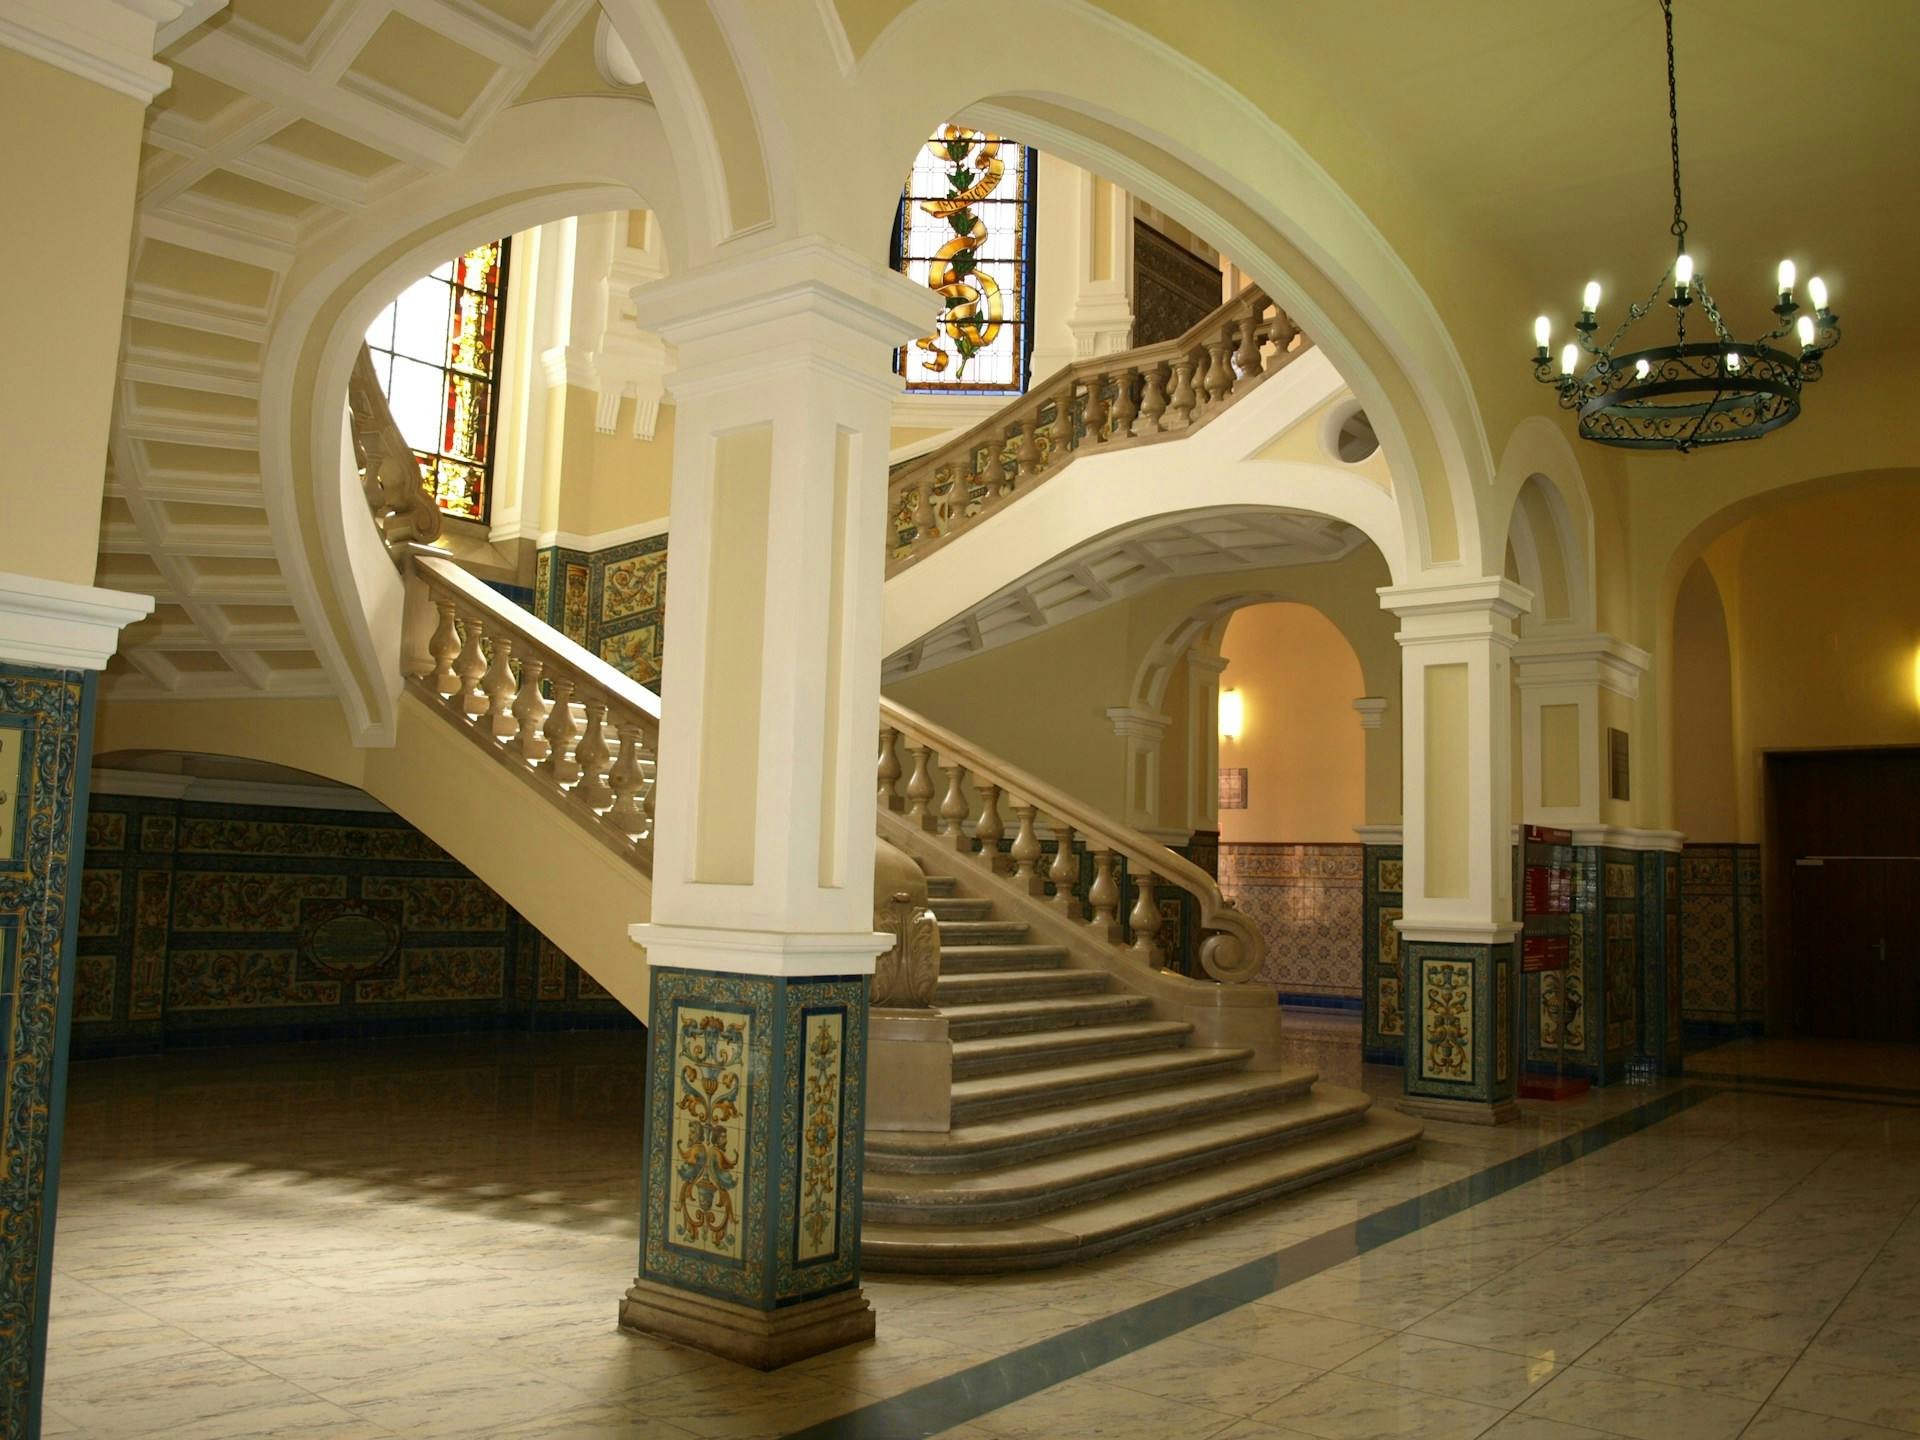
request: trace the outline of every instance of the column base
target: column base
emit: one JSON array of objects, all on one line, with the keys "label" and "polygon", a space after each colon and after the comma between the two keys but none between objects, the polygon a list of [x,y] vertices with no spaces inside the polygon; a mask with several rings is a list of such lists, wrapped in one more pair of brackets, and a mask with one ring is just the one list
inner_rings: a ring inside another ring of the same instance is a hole
[{"label": "column base", "polygon": [[875,1314],[859,1287],[769,1311],[765,1311],[637,1278],[618,1306],[620,1327],[654,1335],[762,1370],[773,1370],[813,1355],[872,1338],[875,1333]]},{"label": "column base", "polygon": [[1517,1119],[1521,1113],[1517,1103],[1511,1099],[1489,1102],[1439,1099],[1414,1096],[1401,1098],[1398,1107],[1401,1111],[1417,1118],[1454,1123],[1497,1125]]}]

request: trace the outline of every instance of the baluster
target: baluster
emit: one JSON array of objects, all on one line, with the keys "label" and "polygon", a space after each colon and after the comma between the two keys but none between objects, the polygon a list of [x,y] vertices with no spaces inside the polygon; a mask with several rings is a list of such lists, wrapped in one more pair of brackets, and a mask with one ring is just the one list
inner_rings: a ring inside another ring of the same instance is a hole
[{"label": "baluster", "polygon": [[1139,419],[1136,433],[1144,436],[1155,434],[1166,428],[1162,422],[1168,406],[1161,375],[1161,366],[1157,361],[1144,368],[1144,394],[1139,406]]},{"label": "baluster", "polygon": [[1001,861],[999,843],[1004,834],[1004,825],[998,809],[1000,792],[999,786],[981,780],[977,774],[974,779],[982,800],[982,811],[976,823],[974,837],[984,860],[992,867],[998,869]]},{"label": "baluster", "polygon": [[1094,444],[1104,444],[1108,438],[1109,402],[1105,393],[1109,376],[1102,374],[1089,384],[1083,414],[1083,421],[1088,439]]},{"label": "baluster", "polygon": [[909,745],[908,751],[912,764],[912,770],[908,780],[906,792],[908,800],[907,818],[918,823],[924,828],[930,828],[931,822],[928,803],[934,794],[934,787],[929,768],[931,758],[929,748],[923,745]]},{"label": "baluster", "polygon": [[486,711],[487,700],[477,687],[487,668],[487,661],[482,645],[484,627],[479,617],[474,615],[462,615],[463,643],[454,668],[459,678],[458,705],[470,721]]},{"label": "baluster", "polygon": [[1134,934],[1133,950],[1147,965],[1156,966],[1160,963],[1160,952],[1155,938],[1161,923],[1161,916],[1154,898],[1154,876],[1151,871],[1143,870],[1136,875],[1136,901],[1129,915],[1129,922]]},{"label": "baluster", "polygon": [[1017,804],[1013,807],[1017,818],[1017,832],[1010,851],[1014,866],[1014,879],[1026,882],[1030,893],[1036,893],[1039,888],[1039,879],[1035,867],[1043,852],[1034,827],[1036,807],[1030,804]]},{"label": "baluster", "polygon": [[617,723],[620,750],[618,759],[607,778],[614,802],[603,817],[618,830],[633,840],[645,831],[645,818],[637,801],[644,784],[641,766],[642,727],[636,720]]},{"label": "baluster", "polygon": [[604,737],[603,722],[608,706],[604,699],[596,695],[584,701],[585,719],[584,732],[574,753],[580,781],[573,795],[596,812],[612,804],[613,793],[606,783],[605,774],[611,754]]},{"label": "baluster", "polygon": [[1014,452],[1018,476],[1030,477],[1043,468],[1043,459],[1037,441],[1036,432],[1038,428],[1036,415],[1022,424]]},{"label": "baluster", "polygon": [[564,787],[576,781],[580,773],[572,755],[572,741],[574,733],[572,698],[576,683],[570,676],[560,675],[553,678],[553,702],[543,729],[543,737],[547,743],[547,753],[541,763],[543,769],[550,772],[558,785]]},{"label": "baluster", "polygon": [[964,849],[966,842],[964,826],[972,811],[962,788],[963,769],[956,761],[947,767],[947,790],[939,806],[940,834],[956,839],[957,844]]},{"label": "baluster", "polygon": [[1133,395],[1133,384],[1139,372],[1130,367],[1115,377],[1115,394],[1110,413],[1112,437],[1118,439],[1130,438],[1133,433],[1134,422],[1139,413]]},{"label": "baluster", "polygon": [[883,726],[880,730],[880,750],[877,773],[878,779],[878,804],[882,809],[896,810],[900,803],[895,789],[902,772],[896,746],[897,733],[893,728]]},{"label": "baluster", "polygon": [[1230,326],[1220,339],[1208,343],[1209,363],[1204,377],[1208,405],[1216,405],[1230,393],[1232,386],[1232,373],[1226,359],[1233,333]]},{"label": "baluster", "polygon": [[1172,362],[1173,372],[1172,388],[1162,420],[1162,428],[1171,431],[1182,431],[1190,425],[1197,404],[1192,382],[1194,363],[1191,355],[1178,357]]},{"label": "baluster", "polygon": [[1055,885],[1054,903],[1072,918],[1081,919],[1082,908],[1075,892],[1079,877],[1078,857],[1073,848],[1074,833],[1072,827],[1062,823],[1056,823],[1057,849],[1049,871],[1049,877]]},{"label": "baluster", "polygon": [[1097,928],[1103,927],[1108,938],[1112,938],[1117,924],[1117,910],[1121,897],[1114,873],[1115,853],[1103,848],[1094,854],[1095,874],[1087,896],[1094,912],[1092,924]]},{"label": "baluster", "polygon": [[439,615],[438,624],[429,643],[429,650],[435,662],[430,681],[434,693],[445,699],[455,696],[461,687],[453,663],[461,650],[461,639],[455,624],[455,603],[450,597],[435,596],[433,602]]},{"label": "baluster", "polygon": [[656,834],[655,802],[659,780],[658,754],[655,754],[651,778],[647,780],[641,800],[641,811],[644,823],[644,835],[649,841],[653,840]]},{"label": "baluster", "polygon": [[932,503],[932,487],[930,478],[924,476],[913,483],[914,504],[913,521],[916,531],[915,542],[926,539],[936,532],[935,516]]},{"label": "baluster", "polygon": [[[513,709],[517,686],[511,664],[514,641],[511,634],[490,634],[492,654],[490,663],[479,687],[488,700],[487,714],[491,733],[495,739],[503,742],[512,738],[516,732],[517,723]],[[494,621],[489,623],[489,631],[506,628],[502,622]]]},{"label": "baluster", "polygon": [[1261,346],[1256,333],[1258,323],[1257,311],[1243,316],[1238,323],[1238,346],[1235,359],[1243,380],[1261,375],[1263,367]]},{"label": "baluster", "polygon": [[523,759],[530,764],[536,763],[548,754],[548,747],[541,728],[545,720],[546,706],[540,690],[545,664],[544,659],[535,653],[522,657],[520,686],[513,707],[517,736],[517,747]]}]

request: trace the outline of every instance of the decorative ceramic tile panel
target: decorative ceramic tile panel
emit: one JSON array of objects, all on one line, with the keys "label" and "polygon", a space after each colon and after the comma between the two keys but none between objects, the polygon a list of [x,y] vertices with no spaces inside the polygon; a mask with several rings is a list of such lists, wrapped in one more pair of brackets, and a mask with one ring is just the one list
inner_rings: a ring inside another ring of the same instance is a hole
[{"label": "decorative ceramic tile panel", "polygon": [[1511,1073],[1511,1034],[1512,1030],[1511,977],[1508,967],[1503,966],[1496,969],[1495,1040],[1496,1049],[1495,1080],[1500,1083],[1508,1080]]},{"label": "decorative ceramic tile panel", "polygon": [[1470,963],[1426,956],[1420,961],[1421,1013],[1423,1017],[1421,1072],[1424,1079],[1468,1082],[1472,1079],[1475,1041],[1473,968]]},{"label": "decorative ceramic tile panel", "polygon": [[1259,925],[1267,943],[1267,958],[1259,979],[1279,990],[1282,996],[1333,997],[1358,1001],[1363,994],[1364,852],[1360,845],[1228,844],[1218,847],[1221,890]]},{"label": "decorative ceramic tile panel", "polygon": [[1586,1052],[1586,1027],[1585,988],[1582,974],[1576,968],[1559,972],[1544,972],[1539,975],[1538,1053],[1544,1058],[1550,1058],[1562,1048],[1561,1020],[1564,1015],[1566,1033],[1564,1049],[1577,1062]]},{"label": "decorative ceramic tile panel", "polygon": [[1405,1004],[1407,987],[1399,934],[1394,925],[1403,915],[1400,887],[1404,884],[1404,867],[1398,847],[1367,846],[1363,848],[1362,977],[1365,998],[1362,1011],[1363,1055],[1370,1062],[1402,1064],[1405,1045]]},{"label": "decorative ceramic tile panel", "polygon": [[800,1154],[800,1192],[795,1243],[795,1264],[834,1254],[838,1225],[839,1156],[843,1138],[841,1109],[844,1015],[837,1012],[811,1012],[806,1015],[802,1034],[803,1108]]},{"label": "decorative ceramic tile panel", "polygon": [[752,1061],[750,1042],[753,1026],[752,1013],[693,1006],[674,1007],[670,1032],[675,1051],[673,1108],[670,1243],[693,1252],[739,1262],[743,1248],[745,1187],[751,1176],[746,1145],[751,1103],[748,1082]]}]

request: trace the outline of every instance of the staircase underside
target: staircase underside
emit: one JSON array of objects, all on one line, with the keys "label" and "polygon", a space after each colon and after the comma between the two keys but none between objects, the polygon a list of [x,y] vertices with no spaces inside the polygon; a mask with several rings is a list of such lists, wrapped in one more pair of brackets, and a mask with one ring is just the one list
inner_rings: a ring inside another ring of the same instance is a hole
[{"label": "staircase underside", "polygon": [[1026,943],[1026,926],[995,917],[993,900],[959,896],[955,877],[931,876],[931,903],[942,922],[942,978],[935,998],[953,1037],[952,1129],[944,1133],[868,1132],[861,1263],[868,1271],[983,1272],[1045,1267],[1079,1260],[1212,1218],[1410,1151],[1422,1133],[1416,1121],[1375,1111],[1363,1092],[1318,1083],[1312,1070],[1248,1071],[1249,1052],[1193,1045],[1189,1024],[1155,1018],[1150,1001],[1119,989],[1103,970],[1075,967],[1065,947]]}]

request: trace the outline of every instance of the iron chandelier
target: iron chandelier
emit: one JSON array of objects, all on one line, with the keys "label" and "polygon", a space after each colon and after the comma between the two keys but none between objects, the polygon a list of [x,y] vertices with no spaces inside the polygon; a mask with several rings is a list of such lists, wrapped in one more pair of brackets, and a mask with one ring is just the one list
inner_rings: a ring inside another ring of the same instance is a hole
[{"label": "iron chandelier", "polygon": [[[1687,452],[1699,446],[1758,438],[1798,417],[1802,387],[1822,377],[1822,358],[1841,338],[1838,317],[1829,309],[1826,287],[1817,275],[1806,282],[1814,313],[1804,315],[1794,298],[1795,267],[1791,259],[1779,262],[1775,328],[1750,343],[1735,340],[1687,251],[1682,196],[1671,0],[1661,0],[1665,20],[1672,171],[1675,260],[1644,302],[1631,304],[1622,323],[1604,343],[1595,343],[1601,288],[1596,280],[1586,284],[1575,338],[1563,347],[1556,370],[1551,357],[1552,322],[1543,314],[1535,321],[1535,379],[1556,387],[1561,408],[1577,411],[1580,436],[1608,446]],[[1673,344],[1618,353],[1627,330],[1649,314],[1667,286],[1677,337]],[[1711,337],[1687,340],[1687,320],[1696,300],[1711,329]],[[1581,370],[1582,352],[1592,360]]]}]

